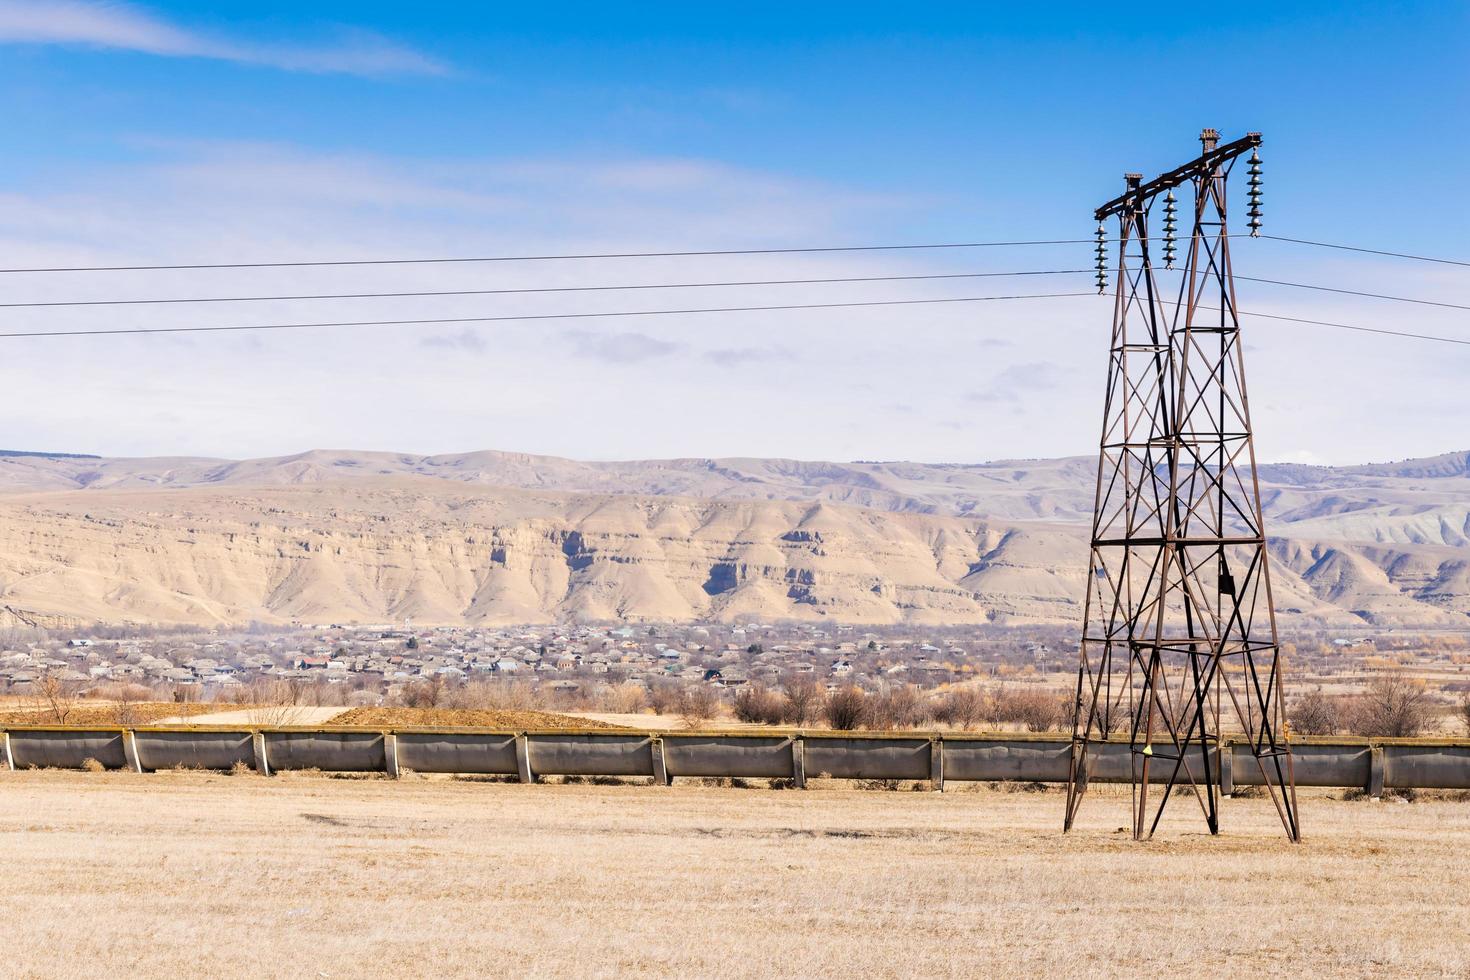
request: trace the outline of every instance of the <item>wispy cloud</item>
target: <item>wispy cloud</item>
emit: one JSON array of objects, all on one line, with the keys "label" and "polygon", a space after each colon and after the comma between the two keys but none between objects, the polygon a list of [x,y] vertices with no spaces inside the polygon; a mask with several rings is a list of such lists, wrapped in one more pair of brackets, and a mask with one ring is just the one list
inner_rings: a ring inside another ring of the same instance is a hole
[{"label": "wispy cloud", "polygon": [[474,352],[483,352],[487,346],[483,337],[472,328],[467,327],[456,333],[427,336],[420,340],[420,346],[425,347],[455,351]]},{"label": "wispy cloud", "polygon": [[984,404],[1017,404],[1033,393],[1056,388],[1060,382],[1061,373],[1053,363],[1037,361],[1022,363],[1010,366],[997,373],[985,387],[970,391],[967,395],[968,401]]},{"label": "wispy cloud", "polygon": [[773,347],[761,348],[751,347],[708,350],[702,355],[706,361],[725,367],[736,367],[751,364],[768,362],[791,356],[789,351]]},{"label": "wispy cloud", "polygon": [[681,350],[683,345],[637,333],[621,333],[603,334],[584,331],[565,331],[563,337],[572,343],[576,354],[581,357],[617,364],[629,364],[668,356]]},{"label": "wispy cloud", "polygon": [[272,67],[292,71],[373,76],[399,74],[443,74],[448,69],[440,62],[367,31],[348,31],[332,43],[316,45],[253,42],[214,36],[186,28],[131,5],[89,0],[0,0],[0,43],[83,46],[133,51],[168,57],[196,57]]}]

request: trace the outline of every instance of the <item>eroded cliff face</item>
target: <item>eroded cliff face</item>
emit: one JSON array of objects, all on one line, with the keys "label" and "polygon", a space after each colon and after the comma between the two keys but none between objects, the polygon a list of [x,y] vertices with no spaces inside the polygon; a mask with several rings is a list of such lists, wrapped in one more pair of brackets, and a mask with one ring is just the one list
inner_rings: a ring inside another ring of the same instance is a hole
[{"label": "eroded cliff face", "polygon": [[[0,624],[326,622],[385,622],[410,617],[424,624],[512,624],[570,620],[825,619],[856,623],[1077,623],[1081,620],[1088,536],[1086,525],[874,510],[813,500],[705,499],[492,488],[420,476],[388,476],[284,485],[79,489],[0,496]],[[1273,585],[1278,613],[1287,625],[1462,626],[1470,612],[1470,550],[1446,544],[1448,531],[1428,542],[1384,534],[1361,542],[1317,535],[1337,529],[1316,518],[1300,525],[1316,535],[1272,538]]]},{"label": "eroded cliff face", "polygon": [[0,602],[24,618],[154,622],[385,621],[411,616],[422,623],[496,623],[628,619],[828,618],[861,623],[1075,619],[1082,583],[1077,529],[1038,525],[1019,529],[978,520],[888,513],[821,503],[699,500],[458,489],[426,485],[365,487],[341,486],[49,494],[0,502]]}]

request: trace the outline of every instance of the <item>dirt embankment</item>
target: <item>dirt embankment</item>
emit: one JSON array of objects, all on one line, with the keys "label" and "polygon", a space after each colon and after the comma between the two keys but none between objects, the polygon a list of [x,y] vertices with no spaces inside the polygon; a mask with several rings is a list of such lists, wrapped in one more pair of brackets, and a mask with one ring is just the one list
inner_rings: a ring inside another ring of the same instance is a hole
[{"label": "dirt embankment", "polygon": [[332,726],[390,727],[470,727],[508,729],[603,729],[616,730],[624,727],[586,718],[534,710],[461,709],[388,707],[361,707],[347,710],[329,721]]}]

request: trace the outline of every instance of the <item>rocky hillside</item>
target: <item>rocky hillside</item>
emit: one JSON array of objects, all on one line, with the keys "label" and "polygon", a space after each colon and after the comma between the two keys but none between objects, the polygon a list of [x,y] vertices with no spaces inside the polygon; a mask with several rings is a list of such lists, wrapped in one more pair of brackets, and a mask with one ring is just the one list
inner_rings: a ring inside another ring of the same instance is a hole
[{"label": "rocky hillside", "polygon": [[[1079,618],[1094,462],[1079,458],[972,465],[810,462],[744,459],[593,463],[492,452],[448,456],[316,452],[248,461],[0,456],[0,616],[11,622],[145,621],[158,622],[330,621],[537,622],[566,619],[826,618],[856,622],[1070,622]],[[1288,624],[1459,626],[1470,616],[1470,453],[1425,460],[1350,468],[1267,466],[1261,472],[1272,534],[1277,605]]]}]

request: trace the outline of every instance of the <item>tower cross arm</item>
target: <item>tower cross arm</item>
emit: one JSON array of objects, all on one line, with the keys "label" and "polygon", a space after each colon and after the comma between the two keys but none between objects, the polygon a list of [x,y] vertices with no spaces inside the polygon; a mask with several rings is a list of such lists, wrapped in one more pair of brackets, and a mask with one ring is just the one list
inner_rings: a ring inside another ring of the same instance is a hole
[{"label": "tower cross arm", "polygon": [[1095,219],[1100,222],[1137,202],[1146,200],[1161,192],[1176,187],[1198,175],[1212,173],[1214,169],[1237,156],[1261,145],[1261,133],[1254,132],[1232,142],[1207,151],[1195,159],[1136,188],[1131,188],[1123,194],[1098,208],[1095,212]]}]

